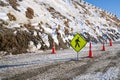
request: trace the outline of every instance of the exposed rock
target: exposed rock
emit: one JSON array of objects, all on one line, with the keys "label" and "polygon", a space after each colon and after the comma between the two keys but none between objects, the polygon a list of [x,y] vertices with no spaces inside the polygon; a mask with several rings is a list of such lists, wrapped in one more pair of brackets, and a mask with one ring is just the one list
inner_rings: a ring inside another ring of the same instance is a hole
[{"label": "exposed rock", "polygon": [[5,27],[5,26],[9,24],[5,21],[1,19],[0,20],[0,27]]}]

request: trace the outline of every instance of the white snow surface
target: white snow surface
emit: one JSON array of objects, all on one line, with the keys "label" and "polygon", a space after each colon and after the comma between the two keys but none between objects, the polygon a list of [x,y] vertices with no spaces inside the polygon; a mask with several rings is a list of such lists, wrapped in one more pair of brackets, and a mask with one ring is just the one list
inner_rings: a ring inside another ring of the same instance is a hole
[{"label": "white snow surface", "polygon": [[[99,17],[101,16],[100,11],[101,13],[101,9],[95,8],[95,7],[88,4],[89,3],[84,3],[84,1],[81,2],[76,0],[77,1],[65,0],[21,0],[23,1],[18,1],[19,6],[17,6],[17,9],[21,11],[18,11],[12,8],[10,5],[6,7],[0,7],[0,19],[2,19],[4,21],[10,22],[9,23],[7,27],[10,28],[21,28],[21,30],[29,32],[27,29],[28,28],[22,27],[23,28],[19,27],[24,24],[28,24],[29,23],[34,26],[35,29],[38,30],[40,29],[40,27],[38,24],[39,24],[41,20],[43,23],[41,26],[44,30],[44,33],[51,35],[54,40],[56,44],[59,44],[59,42],[57,38],[56,30],[58,27],[59,24],[60,26],[60,30],[57,31],[61,34],[61,36],[64,42],[69,39],[71,40],[73,36],[69,37],[71,36],[65,35],[65,33],[64,32],[66,27],[64,23],[65,21],[69,21],[68,23],[69,27],[68,30],[70,34],[78,33],[82,33],[86,32],[90,34],[92,36],[97,39],[97,36],[102,36],[104,32],[107,32],[113,34],[112,32],[106,30],[109,29],[113,29],[117,32],[120,33],[118,30],[117,26],[113,23],[111,23],[105,19],[107,19],[107,17]],[[34,16],[33,19],[31,19],[27,18],[25,12],[28,7],[32,8],[34,12]],[[7,13],[10,13],[15,16],[17,20],[15,21],[9,21],[9,17],[8,19]],[[47,36],[42,38],[46,45],[47,46],[49,47],[50,45],[48,41],[48,37]],[[41,37],[41,33],[39,34],[38,35],[36,31],[33,32],[34,36],[40,35]],[[53,8],[54,10],[49,11],[50,8]],[[46,25],[47,22],[51,28]],[[1,0],[6,3],[8,1]],[[81,6],[79,5],[82,5],[86,7],[84,8]],[[34,43],[32,47],[35,48],[35,47]],[[95,27],[99,26],[99,29]],[[54,15],[56,16],[54,19]],[[70,30],[73,29],[73,31]],[[102,30],[104,29],[105,31]],[[40,43],[39,44],[40,46]]]},{"label": "white snow surface", "polygon": [[8,20],[8,18],[6,14],[7,13],[0,12],[0,19],[4,20]]}]

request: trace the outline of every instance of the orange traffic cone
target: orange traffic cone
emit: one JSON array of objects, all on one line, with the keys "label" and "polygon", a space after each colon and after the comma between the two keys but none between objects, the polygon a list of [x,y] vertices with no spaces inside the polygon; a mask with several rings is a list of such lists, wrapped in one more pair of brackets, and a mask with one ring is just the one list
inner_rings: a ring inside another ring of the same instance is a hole
[{"label": "orange traffic cone", "polygon": [[110,38],[110,46],[112,46],[112,40]]},{"label": "orange traffic cone", "polygon": [[52,53],[52,54],[56,54],[55,47],[55,43],[53,41]]},{"label": "orange traffic cone", "polygon": [[92,45],[90,41],[89,50],[89,56],[87,57],[92,58],[93,58],[92,51],[91,47],[92,49]]},{"label": "orange traffic cone", "polygon": [[103,39],[103,42],[102,51],[105,51],[105,44]]}]

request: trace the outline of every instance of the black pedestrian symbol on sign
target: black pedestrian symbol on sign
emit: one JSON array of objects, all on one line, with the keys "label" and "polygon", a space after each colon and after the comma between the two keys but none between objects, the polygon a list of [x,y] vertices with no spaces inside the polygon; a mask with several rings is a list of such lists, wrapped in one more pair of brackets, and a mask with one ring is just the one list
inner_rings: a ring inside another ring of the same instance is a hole
[{"label": "black pedestrian symbol on sign", "polygon": [[79,38],[79,36],[75,41],[76,45],[75,43],[75,49],[77,46],[80,47],[79,41],[80,43]]}]

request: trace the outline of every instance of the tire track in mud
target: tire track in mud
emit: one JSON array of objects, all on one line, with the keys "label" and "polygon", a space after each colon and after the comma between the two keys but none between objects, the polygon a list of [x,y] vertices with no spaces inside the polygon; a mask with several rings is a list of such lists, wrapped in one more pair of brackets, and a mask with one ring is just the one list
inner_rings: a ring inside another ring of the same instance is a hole
[{"label": "tire track in mud", "polygon": [[[100,62],[94,65],[98,65],[99,63],[102,63],[101,65],[103,65],[103,66],[102,66],[99,68],[99,67],[94,72],[101,72],[104,73],[107,72],[110,69],[110,67],[119,67],[120,68],[119,66],[120,64],[118,64],[120,62],[120,51],[118,51],[118,52],[111,56],[111,55],[109,56],[109,54],[105,56],[106,58],[103,59],[100,59],[101,61],[99,61]],[[104,64],[104,65],[103,64]]]},{"label": "tire track in mud", "polygon": [[12,77],[6,78],[1,79],[3,80],[25,80],[30,78],[39,74],[41,74],[50,69],[56,67],[61,64],[64,64],[62,63],[55,63],[57,64],[53,64],[46,66],[34,69],[32,69],[28,71],[24,72],[20,74],[17,74]]},{"label": "tire track in mud", "polygon": [[[17,74],[12,77],[1,79],[4,80],[19,80],[23,79],[21,80],[31,79],[31,78],[36,76],[39,75],[44,74],[44,73],[49,71],[49,70],[53,69],[53,73],[55,70],[54,69],[59,67],[59,72],[60,70],[60,69],[65,70],[65,73],[64,74],[60,74],[59,77],[55,76],[56,77],[58,77],[53,79],[54,80],[59,79],[57,80],[61,79],[59,80],[66,80],[71,78],[69,77],[64,76],[66,73],[70,73],[74,71],[76,73],[84,73],[85,69],[89,68],[89,66],[91,63],[93,61],[88,62],[88,60],[89,59],[82,61],[69,61],[61,63],[59,62],[60,63],[53,64],[39,68],[35,69],[32,69],[28,71],[24,72],[20,74]],[[80,66],[81,67],[72,66],[72,69],[71,70],[67,69],[66,65],[67,66],[70,64],[76,64],[74,65],[79,64],[82,62],[87,62],[89,63],[89,65],[87,64]],[[60,75],[62,75],[65,77],[60,77]],[[80,70],[82,71],[78,71],[78,69]],[[77,74],[73,75],[74,76]]]},{"label": "tire track in mud", "polygon": [[89,65],[93,62],[89,62],[89,64],[85,64],[81,66],[77,67],[75,67],[69,71],[67,71],[63,74],[58,76],[56,78],[50,79],[53,80],[72,80],[73,78],[74,77],[80,74],[84,74],[86,70],[87,69],[91,66]]},{"label": "tire track in mud", "polygon": [[[106,65],[99,69],[99,68],[96,70],[91,72],[95,72],[98,71],[104,73],[111,67],[116,67],[117,66],[117,62],[118,64],[120,60],[119,61],[120,56],[120,52],[119,50],[116,54],[115,52],[116,55],[112,56],[114,55],[110,56],[108,55],[109,51],[107,51],[107,53],[106,51],[104,55],[103,53],[100,57],[99,55],[99,59],[98,57],[91,59],[88,60],[87,63],[81,66],[77,67],[74,68],[69,71],[65,71],[67,72],[63,74],[56,77],[56,78],[50,80],[73,80],[73,78],[79,75],[82,75],[88,73],[88,72],[91,67],[95,67],[91,65],[93,65],[97,64],[97,62],[99,62],[100,59],[101,61],[101,57],[105,56],[105,60],[104,58],[103,61],[108,60],[110,60],[110,62]],[[96,60],[97,58],[97,61]]]},{"label": "tire track in mud", "polygon": [[[73,67],[71,70],[67,71],[63,74],[59,75],[55,78],[51,79],[52,80],[71,80],[75,77],[79,75],[85,74],[87,70],[91,67],[91,65],[95,64],[97,62],[95,60],[99,58],[100,56],[99,57],[95,57],[91,59],[85,60],[87,62],[85,64],[77,67]],[[102,55],[101,56],[101,57],[105,55],[106,54]],[[82,62],[79,62],[76,64],[80,63]],[[106,53],[108,53],[107,51]],[[84,61],[84,60],[83,59],[83,61]]]},{"label": "tire track in mud", "polygon": [[[65,77],[61,77],[62,74],[64,76],[67,71],[69,72],[71,69],[75,68],[81,65],[81,62],[83,64],[85,63],[82,61],[75,61],[71,60],[73,61],[67,61],[62,64],[61,64],[58,66],[51,69],[47,71],[42,74],[38,74],[40,75],[33,77],[35,78],[29,79],[31,80],[35,80],[33,79],[39,80],[49,80],[53,79],[58,80],[64,80],[68,79]],[[59,78],[56,78],[57,77]],[[36,79],[36,78],[37,78],[38,79]],[[79,64],[80,64],[80,65],[79,65]]]},{"label": "tire track in mud", "polygon": [[[105,73],[110,67],[118,67],[119,64],[118,63],[120,62],[120,51],[117,52],[117,53],[115,53],[116,54],[115,56],[111,56],[111,57],[106,58],[107,60],[111,60],[110,63],[107,66],[103,68],[103,71],[102,72]],[[117,65],[118,64],[118,65]],[[120,68],[120,67],[119,68]]]}]

